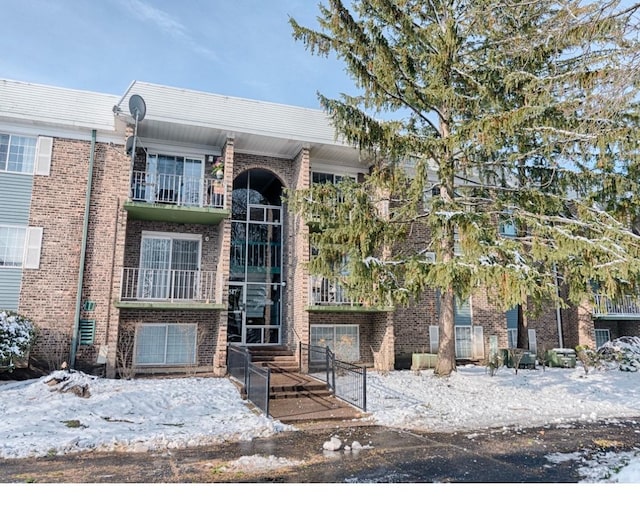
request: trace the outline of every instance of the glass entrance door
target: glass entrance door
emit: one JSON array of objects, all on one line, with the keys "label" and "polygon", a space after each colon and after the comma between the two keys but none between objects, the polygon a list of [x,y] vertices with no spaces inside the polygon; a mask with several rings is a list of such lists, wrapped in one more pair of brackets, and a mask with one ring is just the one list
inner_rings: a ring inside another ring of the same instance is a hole
[{"label": "glass entrance door", "polygon": [[280,199],[281,185],[272,173],[261,170],[256,170],[240,175],[234,183],[231,240],[229,309],[228,316],[228,338],[230,342],[236,342],[247,345],[281,344],[282,280],[282,209]]}]

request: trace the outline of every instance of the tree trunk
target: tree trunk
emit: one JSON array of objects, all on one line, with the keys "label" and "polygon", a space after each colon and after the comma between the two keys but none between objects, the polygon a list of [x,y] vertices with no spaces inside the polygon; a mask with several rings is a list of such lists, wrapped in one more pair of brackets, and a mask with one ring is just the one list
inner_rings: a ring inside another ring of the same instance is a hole
[{"label": "tree trunk", "polygon": [[518,329],[517,344],[517,348],[524,349],[528,349],[529,347],[527,326],[527,320],[522,303],[518,307]]},{"label": "tree trunk", "polygon": [[438,356],[436,366],[434,372],[436,376],[449,376],[452,372],[456,370],[455,351],[455,331],[454,308],[454,293],[452,287],[448,287],[443,293],[441,301],[440,322]]}]

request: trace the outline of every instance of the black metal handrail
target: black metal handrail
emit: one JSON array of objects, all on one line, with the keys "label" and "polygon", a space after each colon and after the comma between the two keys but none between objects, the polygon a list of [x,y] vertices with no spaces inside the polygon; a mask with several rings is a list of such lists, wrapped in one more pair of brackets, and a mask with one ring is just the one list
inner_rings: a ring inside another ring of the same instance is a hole
[{"label": "black metal handrail", "polygon": [[251,363],[251,356],[246,347],[241,346],[234,344],[228,344],[227,365],[228,373],[237,380],[242,383],[247,395],[247,399],[269,416],[270,382],[270,369],[259,367]]},{"label": "black metal handrail", "polygon": [[[316,346],[300,343],[300,363],[306,362],[309,374],[327,383],[330,390],[335,396],[357,407],[366,412],[366,367],[346,362],[336,359],[335,354],[329,347]],[[306,361],[304,359],[306,352]]]}]

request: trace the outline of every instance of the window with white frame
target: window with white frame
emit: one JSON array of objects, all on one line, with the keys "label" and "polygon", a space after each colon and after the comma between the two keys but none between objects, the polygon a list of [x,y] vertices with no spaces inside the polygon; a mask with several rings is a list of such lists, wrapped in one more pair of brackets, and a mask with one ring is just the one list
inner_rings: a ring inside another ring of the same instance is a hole
[{"label": "window with white frame", "polygon": [[350,175],[339,174],[320,172],[313,171],[312,174],[312,184],[336,184],[346,179],[350,179],[355,180],[356,178]]},{"label": "window with white frame", "polygon": [[41,241],[42,237],[43,229],[39,227],[31,227],[0,224],[0,267],[36,269],[39,268]]},{"label": "window with white frame", "polygon": [[34,171],[37,140],[35,137],[27,137],[0,133],[0,171],[32,174]]},{"label": "window with white frame", "polygon": [[178,234],[159,232],[143,231],[140,249],[140,266],[138,280],[138,298],[147,299],[193,299],[197,297],[197,292],[200,269],[201,243],[201,236],[192,234]]},{"label": "window with white frame", "polygon": [[610,341],[610,330],[608,329],[595,329],[595,339],[596,349],[600,348],[602,346],[607,342]]},{"label": "window with white frame", "polygon": [[354,362],[358,361],[360,357],[359,344],[359,325],[311,325],[310,329],[311,345],[322,347],[329,347],[330,350],[335,353],[337,359],[350,362]]},{"label": "window with white frame", "polygon": [[[188,205],[198,205],[202,200],[202,184],[204,165],[204,158],[161,154],[149,154],[145,182],[147,187],[144,192],[145,199],[150,202],[171,203],[178,203]],[[155,191],[151,190],[155,186]],[[137,197],[142,198],[142,194]]]},{"label": "window with white frame", "polygon": [[194,364],[196,359],[197,324],[142,324],[136,329],[135,364],[143,366],[148,365],[187,365]]}]

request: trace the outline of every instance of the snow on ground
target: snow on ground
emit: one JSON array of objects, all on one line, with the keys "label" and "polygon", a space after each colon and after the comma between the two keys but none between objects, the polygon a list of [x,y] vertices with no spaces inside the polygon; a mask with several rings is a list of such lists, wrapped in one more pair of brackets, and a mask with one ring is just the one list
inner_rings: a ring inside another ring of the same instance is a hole
[{"label": "snow on ground", "polygon": [[[152,451],[266,437],[293,427],[266,417],[241,399],[236,387],[226,378],[192,378],[116,380],[97,378],[78,373],[57,372],[48,377],[27,381],[0,383],[0,458],[18,458],[94,450],[109,451]],[[613,370],[584,372],[582,368],[568,369],[552,368],[517,371],[503,367],[493,377],[481,366],[464,366],[448,378],[436,378],[431,371],[395,371],[384,374],[373,372],[368,373],[367,409],[375,423],[392,427],[438,431],[469,431],[492,427],[517,428],[569,423],[576,420],[591,421],[640,416],[640,373]],[[597,461],[585,461],[584,481],[640,482],[640,443],[637,451],[623,454],[606,453]],[[293,466],[300,463],[265,457],[247,457],[230,464],[230,468]],[[556,455],[548,455],[550,463],[562,457],[581,458],[582,455]],[[79,396],[72,391],[80,392],[89,391],[89,397]],[[50,379],[68,379],[58,384]]]}]

